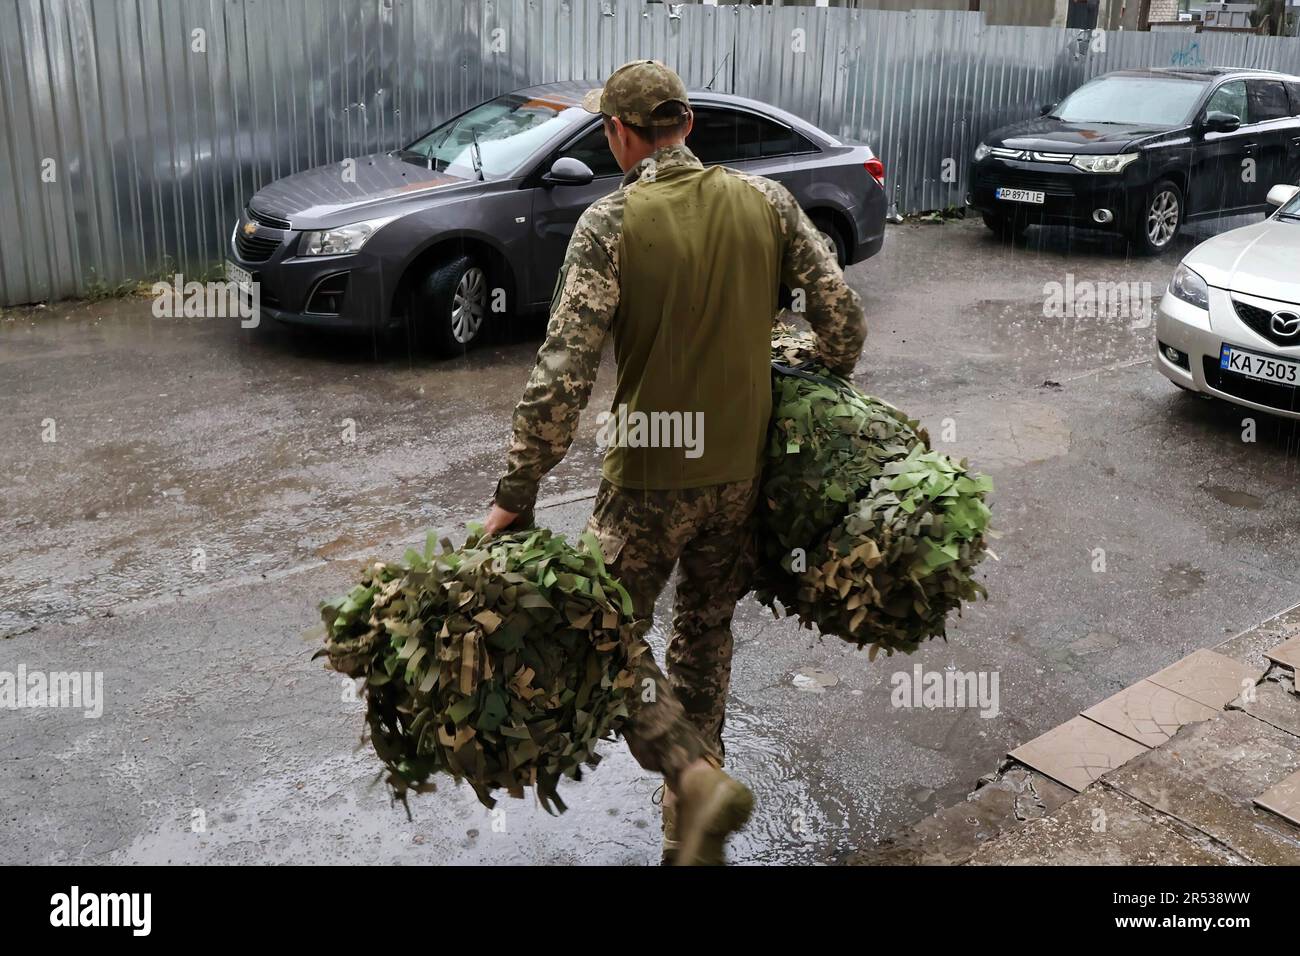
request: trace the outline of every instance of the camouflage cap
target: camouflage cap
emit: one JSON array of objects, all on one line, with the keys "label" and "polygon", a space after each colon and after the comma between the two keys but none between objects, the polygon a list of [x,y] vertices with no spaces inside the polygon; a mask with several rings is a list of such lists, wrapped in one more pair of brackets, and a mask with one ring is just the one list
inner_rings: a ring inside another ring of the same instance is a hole
[{"label": "camouflage cap", "polygon": [[689,106],[685,85],[677,74],[663,63],[655,60],[637,60],[624,65],[610,76],[603,87],[589,91],[583,98],[582,105],[587,111],[617,118],[628,124],[641,127],[674,125],[678,117],[652,119],[653,112],[665,103],[680,102],[684,108]]}]

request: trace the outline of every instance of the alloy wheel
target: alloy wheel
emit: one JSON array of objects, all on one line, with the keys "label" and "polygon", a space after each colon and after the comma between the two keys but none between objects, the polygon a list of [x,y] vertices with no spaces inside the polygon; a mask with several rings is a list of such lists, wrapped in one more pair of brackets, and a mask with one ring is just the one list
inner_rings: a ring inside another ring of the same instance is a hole
[{"label": "alloy wheel", "polygon": [[1147,235],[1151,245],[1156,248],[1161,248],[1169,243],[1178,227],[1180,214],[1180,207],[1178,198],[1172,190],[1166,189],[1156,195],[1148,209],[1146,225]]},{"label": "alloy wheel", "polygon": [[468,345],[476,336],[483,322],[486,309],[487,293],[487,284],[484,272],[480,267],[471,266],[462,275],[456,287],[452,303],[451,320],[451,333],[456,342],[462,345]]}]

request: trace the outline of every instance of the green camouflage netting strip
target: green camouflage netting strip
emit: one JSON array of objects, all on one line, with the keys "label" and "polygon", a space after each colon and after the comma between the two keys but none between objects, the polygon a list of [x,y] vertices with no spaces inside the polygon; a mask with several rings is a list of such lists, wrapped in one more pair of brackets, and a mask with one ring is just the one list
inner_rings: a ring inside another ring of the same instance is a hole
[{"label": "green camouflage netting strip", "polygon": [[322,605],[327,644],[315,656],[326,655],[332,669],[366,681],[367,724],[374,749],[388,770],[386,779],[396,797],[434,789],[431,778],[441,771],[468,782],[484,805],[494,807],[493,791],[500,788],[519,798],[530,785],[547,811],[566,809],[556,790],[561,777],[580,779],[582,766],[597,764],[596,741],[611,738],[624,722],[637,649],[631,600],[622,585],[608,574],[595,538],[585,534],[578,549],[546,530],[536,529],[480,538],[480,527],[472,525],[465,547],[454,550],[446,539],[436,555],[431,534],[423,554],[410,549],[402,562],[372,563],[352,592]]},{"label": "green camouflage netting strip", "polygon": [[802,624],[870,648],[872,653],[913,652],[925,638],[944,636],[948,612],[986,592],[971,573],[983,556],[990,513],[984,499],[992,489],[991,481],[930,448],[928,433],[893,406],[860,393],[853,385],[817,364],[813,335],[779,324],[773,335],[773,406],[760,512],[763,565],[758,598],[775,611],[797,614]]}]

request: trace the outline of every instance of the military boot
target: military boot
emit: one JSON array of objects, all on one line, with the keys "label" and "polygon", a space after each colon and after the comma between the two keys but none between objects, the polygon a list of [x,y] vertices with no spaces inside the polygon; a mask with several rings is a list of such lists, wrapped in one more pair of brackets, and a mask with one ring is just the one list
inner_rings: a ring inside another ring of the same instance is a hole
[{"label": "military boot", "polygon": [[669,866],[674,864],[680,844],[677,838],[676,817],[676,809],[674,799],[666,784],[660,786],[655,792],[652,798],[653,803],[661,806],[663,841],[661,855],[661,865]]},{"label": "military boot", "polygon": [[725,861],[724,847],[727,838],[746,824],[753,809],[753,796],[750,790],[711,763],[699,763],[688,768],[679,778],[673,815],[673,835],[679,841],[674,865],[723,865]]}]

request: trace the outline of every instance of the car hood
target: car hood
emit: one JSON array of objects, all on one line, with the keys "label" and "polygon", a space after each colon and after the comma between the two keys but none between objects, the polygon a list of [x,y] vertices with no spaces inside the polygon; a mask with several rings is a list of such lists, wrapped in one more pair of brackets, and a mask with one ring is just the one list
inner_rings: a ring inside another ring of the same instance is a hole
[{"label": "car hood", "polygon": [[1039,117],[999,128],[983,140],[987,145],[1018,149],[1081,154],[1113,154],[1121,152],[1134,141],[1166,132],[1169,127],[1136,125],[1071,123],[1050,117]]},{"label": "car hood", "polygon": [[1300,271],[1296,265],[1300,260],[1300,222],[1270,219],[1263,222],[1220,234],[1197,246],[1183,261],[1186,265],[1201,276],[1211,286],[1288,303],[1300,303]]},{"label": "car hood", "polygon": [[384,153],[356,158],[352,176],[345,177],[343,163],[333,163],[290,175],[272,183],[257,192],[248,203],[255,212],[290,220],[294,228],[323,228],[385,215],[389,208],[432,191],[467,185],[478,185],[477,181],[407,162]]}]

